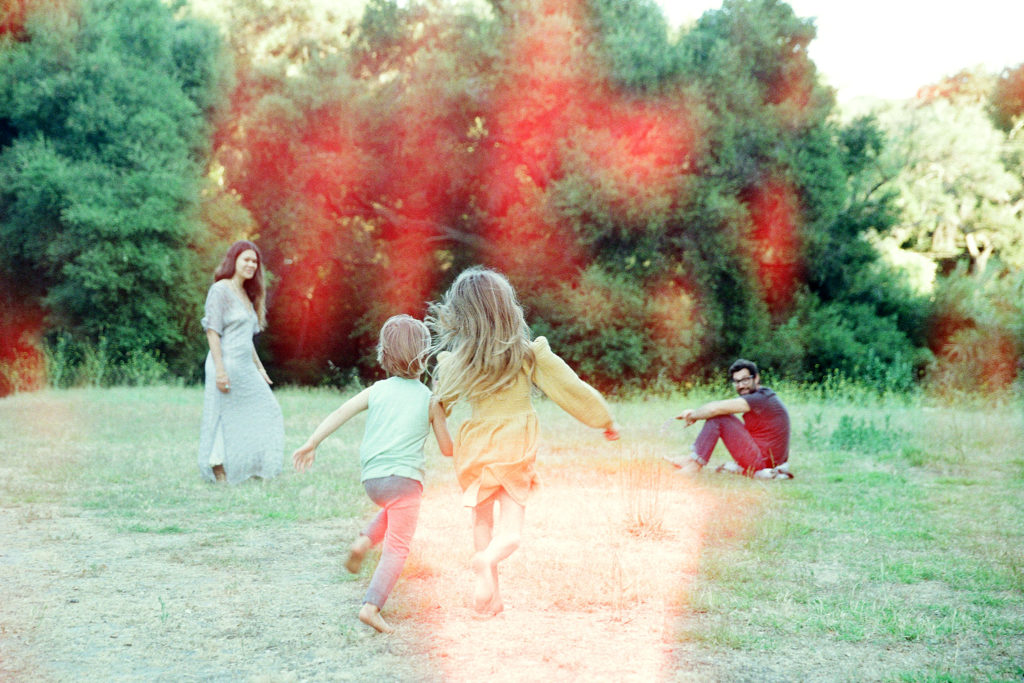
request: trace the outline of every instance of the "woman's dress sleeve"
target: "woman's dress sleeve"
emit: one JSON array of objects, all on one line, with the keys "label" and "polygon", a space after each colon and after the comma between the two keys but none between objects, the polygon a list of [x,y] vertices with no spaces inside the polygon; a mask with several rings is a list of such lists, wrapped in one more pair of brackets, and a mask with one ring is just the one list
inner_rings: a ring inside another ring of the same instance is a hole
[{"label": "woman's dress sleeve", "polygon": [[204,315],[201,322],[204,331],[210,329],[222,336],[224,331],[224,322],[230,301],[227,297],[232,295],[225,288],[218,286],[216,283],[209,289],[204,308]]}]

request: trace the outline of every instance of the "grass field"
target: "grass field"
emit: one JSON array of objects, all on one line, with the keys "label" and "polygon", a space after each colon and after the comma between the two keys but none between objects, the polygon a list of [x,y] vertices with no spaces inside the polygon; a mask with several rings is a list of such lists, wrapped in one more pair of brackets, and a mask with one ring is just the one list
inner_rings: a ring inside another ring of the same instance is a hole
[{"label": "grass field", "polygon": [[[391,638],[370,633],[353,619],[374,563],[352,578],[339,567],[348,543],[372,509],[358,483],[357,447],[363,420],[356,419],[323,444],[313,471],[300,476],[287,467],[278,479],[226,487],[207,484],[197,476],[195,450],[202,397],[198,388],[150,387],[39,392],[0,399],[0,586],[0,678],[18,680],[491,680],[1014,681],[1024,680],[1024,416],[1018,403],[975,400],[946,405],[913,399],[778,388],[793,418],[792,481],[761,482],[708,471],[691,480],[680,477],[659,458],[688,449],[697,432],[666,419],[708,398],[706,394],[618,402],[614,406],[624,439],[610,445],[545,401],[537,401],[544,438],[539,467],[544,486],[530,502],[523,548],[502,567],[507,613],[484,623],[469,618],[470,530],[448,463],[428,446],[428,482],[421,523],[406,571],[385,611],[399,631]],[[288,453],[344,398],[334,391],[277,390],[285,416]]]}]

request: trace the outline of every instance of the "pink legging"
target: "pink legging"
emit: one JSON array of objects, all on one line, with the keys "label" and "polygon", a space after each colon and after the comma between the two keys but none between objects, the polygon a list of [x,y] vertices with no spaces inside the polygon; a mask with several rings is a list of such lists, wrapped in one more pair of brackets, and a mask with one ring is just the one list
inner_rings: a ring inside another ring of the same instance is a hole
[{"label": "pink legging", "polygon": [[382,508],[362,533],[369,538],[374,546],[384,541],[380,559],[363,600],[382,609],[403,568],[417,524],[422,494],[422,484],[415,480],[395,475],[363,481],[364,489],[373,502]]}]

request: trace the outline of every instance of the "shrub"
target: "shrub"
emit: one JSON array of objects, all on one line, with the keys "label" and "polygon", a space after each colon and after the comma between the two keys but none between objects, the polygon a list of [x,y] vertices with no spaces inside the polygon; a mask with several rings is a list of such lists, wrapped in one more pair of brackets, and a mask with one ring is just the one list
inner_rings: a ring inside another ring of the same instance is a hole
[{"label": "shrub", "polygon": [[75,386],[152,385],[168,382],[172,377],[165,362],[156,350],[134,350],[122,357],[115,357],[106,338],[102,337],[95,343],[83,342],[67,333],[59,333],[49,340],[44,350],[46,380],[50,387],[63,388]]},{"label": "shrub", "polygon": [[936,295],[935,315],[932,320],[931,347],[937,358],[926,378],[929,386],[939,394],[961,392],[988,392],[1005,390],[1012,386],[1021,370],[1021,357],[1024,352],[1024,273],[989,274],[985,277],[976,277],[959,270],[940,280]]},{"label": "shrub", "polygon": [[895,451],[904,439],[904,433],[890,425],[890,416],[886,415],[882,426],[876,426],[874,422],[866,418],[859,419],[846,415],[842,415],[836,428],[832,433],[829,440],[830,447],[837,450],[852,451],[869,454],[874,454],[890,451]]},{"label": "shrub", "polygon": [[650,295],[641,284],[609,274],[595,265],[582,273],[578,282],[543,291],[523,294],[533,334],[546,336],[555,351],[585,378],[604,390],[612,388],[635,388],[645,381],[667,376],[678,381],[697,358],[704,329],[692,296],[680,286],[670,282],[650,288]]},{"label": "shrub", "polygon": [[915,382],[918,372],[930,359],[928,353],[914,346],[900,329],[894,317],[878,317],[875,307],[865,304],[851,304],[843,302],[819,303],[813,295],[803,293],[794,315],[776,329],[769,340],[752,353],[765,367],[771,367],[776,374],[791,380],[821,382],[834,373],[874,385],[881,391],[903,392],[910,389]]}]

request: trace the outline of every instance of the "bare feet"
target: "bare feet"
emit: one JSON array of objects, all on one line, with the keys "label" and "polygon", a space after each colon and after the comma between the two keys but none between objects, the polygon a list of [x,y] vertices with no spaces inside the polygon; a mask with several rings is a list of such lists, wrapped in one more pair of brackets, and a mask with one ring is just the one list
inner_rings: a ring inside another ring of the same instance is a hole
[{"label": "bare feet", "polygon": [[394,630],[380,615],[378,606],[368,603],[364,603],[358,614],[359,621],[372,627],[382,633],[393,633]]},{"label": "bare feet", "polygon": [[473,606],[475,611],[480,614],[487,614],[494,600],[496,589],[494,578],[494,567],[487,561],[482,552],[476,552],[472,558],[472,565],[476,575],[473,596]]},{"label": "bare feet", "polygon": [[364,535],[360,535],[351,545],[348,557],[344,565],[349,572],[355,574],[359,572],[365,555],[372,546],[372,542],[370,538]]},{"label": "bare feet", "polygon": [[478,620],[486,620],[498,616],[504,609],[503,603],[499,597],[495,596],[485,610],[476,610],[473,617]]}]

